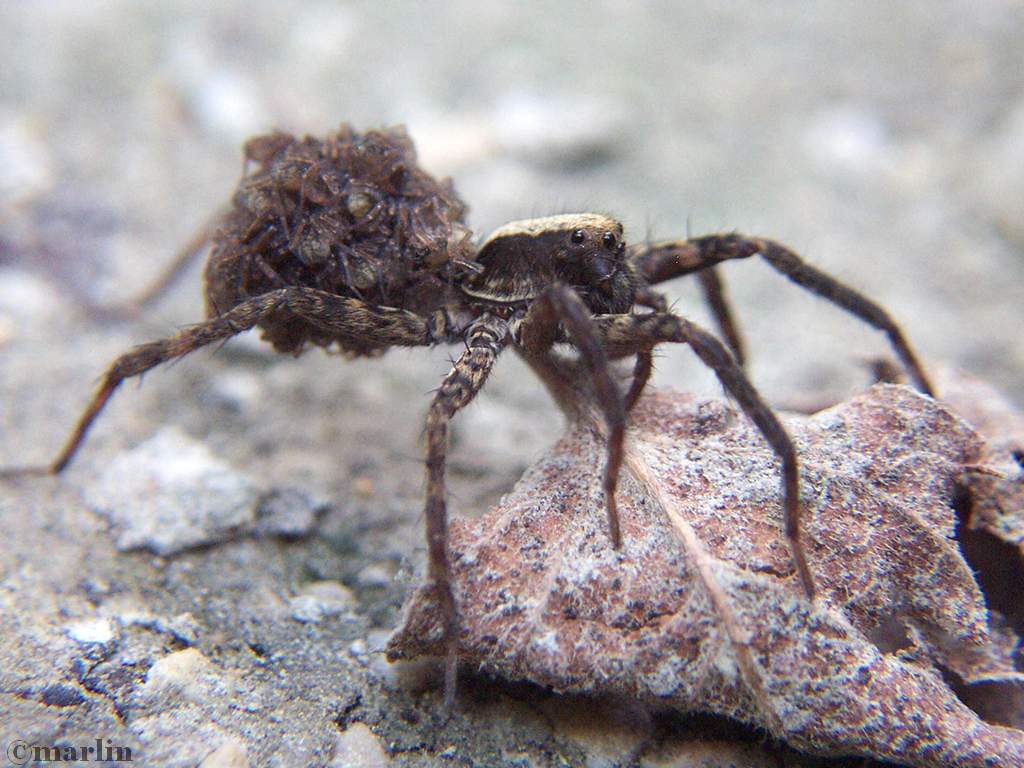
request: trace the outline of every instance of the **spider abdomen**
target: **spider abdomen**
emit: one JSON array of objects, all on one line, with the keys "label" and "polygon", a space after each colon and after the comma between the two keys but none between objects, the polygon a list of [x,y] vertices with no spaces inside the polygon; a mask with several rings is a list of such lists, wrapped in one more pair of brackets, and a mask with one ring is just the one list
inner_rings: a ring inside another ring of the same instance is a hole
[{"label": "spider abdomen", "polygon": [[[210,317],[222,314],[247,299],[285,286],[303,286],[342,296],[362,299],[374,305],[401,307],[425,315],[445,305],[474,255],[463,220],[467,209],[447,180],[437,181],[418,166],[411,141],[401,127],[358,133],[345,124],[324,139],[307,136],[301,139],[280,132],[254,138],[245,145],[246,170],[213,239],[213,246],[206,270],[207,313]],[[280,352],[299,353],[307,342],[326,347],[334,345],[351,355],[375,352],[358,341],[326,332],[282,308],[260,322],[265,338]]]}]

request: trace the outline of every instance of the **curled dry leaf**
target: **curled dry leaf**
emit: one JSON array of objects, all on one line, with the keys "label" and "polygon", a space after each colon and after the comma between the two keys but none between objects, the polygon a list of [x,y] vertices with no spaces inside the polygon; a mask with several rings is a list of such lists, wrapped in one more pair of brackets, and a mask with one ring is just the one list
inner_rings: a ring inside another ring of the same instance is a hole
[{"label": "curled dry leaf", "polygon": [[[983,531],[1014,547],[1024,558],[1024,416],[997,392],[980,380],[958,372],[942,372],[941,377],[943,400],[985,437],[986,445],[977,462],[964,468],[962,480],[970,495],[966,523],[970,529]],[[1024,581],[1017,581],[1018,590]]]},{"label": "curled dry leaf", "polygon": [[[619,494],[625,544],[619,552],[609,546],[600,479],[603,443],[594,424],[580,422],[482,519],[453,522],[451,542],[461,619],[460,658],[486,671],[567,692],[633,697],[660,707],[725,715],[766,729],[796,748],[817,754],[873,756],[916,766],[1024,766],[1024,731],[987,722],[953,690],[973,692],[980,699],[1015,701],[1022,677],[1013,666],[1016,638],[1006,625],[992,623],[984,597],[958,547],[956,501],[964,468],[985,458],[986,444],[976,431],[945,407],[902,386],[883,385],[815,416],[785,419],[802,459],[803,542],[821,593],[813,605],[804,597],[782,529],[778,464],[754,428],[725,402],[663,392],[641,400],[631,417],[627,467]],[[440,616],[428,587],[415,594],[388,650],[392,658],[442,653]]]}]

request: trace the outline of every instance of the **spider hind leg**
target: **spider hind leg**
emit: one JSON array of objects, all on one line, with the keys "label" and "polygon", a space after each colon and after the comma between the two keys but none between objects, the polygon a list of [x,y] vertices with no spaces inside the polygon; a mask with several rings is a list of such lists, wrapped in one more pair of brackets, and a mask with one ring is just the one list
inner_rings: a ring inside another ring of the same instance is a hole
[{"label": "spider hind leg", "polygon": [[286,287],[246,300],[226,312],[184,329],[172,336],[140,345],[117,358],[108,368],[98,388],[57,457],[47,466],[9,468],[0,472],[0,477],[8,478],[29,475],[58,474],[68,466],[82,445],[90,428],[123,381],[141,375],[165,362],[181,357],[213,342],[225,340],[252,328],[277,311],[285,309],[340,338],[357,338],[383,346],[417,346],[430,344],[433,340],[428,321],[413,313],[393,308],[374,306],[361,301],[302,287]]}]

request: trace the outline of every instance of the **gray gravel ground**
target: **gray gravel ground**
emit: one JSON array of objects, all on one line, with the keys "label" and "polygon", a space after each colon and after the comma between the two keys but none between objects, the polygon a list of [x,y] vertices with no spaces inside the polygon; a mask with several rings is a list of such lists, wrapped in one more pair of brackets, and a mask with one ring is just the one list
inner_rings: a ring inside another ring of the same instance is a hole
[{"label": "gray gravel ground", "polygon": [[[81,300],[108,303],[137,293],[232,190],[239,172],[241,141],[272,127],[320,134],[344,120],[361,127],[405,122],[428,169],[454,178],[479,232],[528,215],[593,208],[621,216],[632,239],[733,229],[773,236],[892,308],[925,358],[967,368],[1024,401],[1024,60],[1024,4],[1007,2],[624,3],[162,2],[156,1],[5,3],[0,23],[0,464],[42,462],[54,453],[107,361],[130,345],[201,317],[198,268],[144,321],[102,323],[80,309]],[[273,356],[252,336],[124,386],[76,464],[61,479],[0,484],[0,603],[0,737],[77,744],[100,737],[136,748],[147,765],[283,765],[375,765],[387,750],[394,765],[617,765],[651,735],[650,721],[627,705],[565,702],[537,692],[470,679],[453,719],[442,724],[430,677],[388,668],[378,651],[422,562],[420,432],[429,393],[447,369],[449,350],[394,351],[381,360],[348,362],[313,352],[296,361]],[[752,377],[776,404],[826,403],[864,387],[864,361],[887,351],[882,338],[752,262],[725,271],[750,344]],[[455,514],[482,512],[560,432],[560,417],[540,386],[510,357],[454,429],[451,474]],[[195,505],[154,473],[180,454],[197,483],[217,481],[228,511],[176,529],[173,502]],[[684,349],[661,358],[656,383],[714,394],[718,387]],[[671,285],[679,310],[706,319],[692,285]],[[737,747],[737,764],[769,764],[763,747]],[[681,765],[700,765],[702,746],[677,735],[674,748],[693,750]],[[167,528],[153,529],[151,514],[166,516]]]}]

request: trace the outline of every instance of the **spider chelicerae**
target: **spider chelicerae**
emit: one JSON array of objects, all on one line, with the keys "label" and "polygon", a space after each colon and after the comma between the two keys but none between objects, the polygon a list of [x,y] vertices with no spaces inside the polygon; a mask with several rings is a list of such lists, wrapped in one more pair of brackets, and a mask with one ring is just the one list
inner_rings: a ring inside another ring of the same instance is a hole
[{"label": "spider chelicerae", "polygon": [[[743,373],[743,349],[715,269],[720,262],[759,255],[787,278],[884,331],[918,389],[932,393],[926,375],[898,326],[878,304],[809,265],[788,248],[770,240],[731,233],[626,246],[620,222],[596,213],[568,214],[511,222],[475,246],[464,223],[466,209],[448,180],[437,181],[418,166],[411,141],[401,127],[360,133],[345,125],[324,139],[277,133],[252,139],[244,146],[245,171],[229,206],[195,243],[209,241],[211,248],[205,272],[207,319],[166,338],[137,346],[114,361],[60,453],[49,466],[6,470],[3,475],[61,472],[75,456],[93,422],[121,382],[204,346],[258,326],[277,351],[297,354],[310,344],[356,356],[377,355],[394,346],[465,345],[431,402],[426,421],[426,509],[429,576],[445,619],[451,679],[458,612],[450,582],[445,491],[445,465],[448,423],[481,390],[501,351],[513,347],[547,383],[560,372],[552,347],[565,342],[576,349],[607,426],[607,455],[603,477],[610,545],[620,547],[621,535],[615,498],[628,414],[651,376],[653,347],[666,343],[688,344],[752,420],[781,461],[784,528],[801,586],[809,598],[815,595],[814,579],[800,542],[798,458],[786,430]],[[651,286],[688,274],[697,275],[724,341],[668,309],[666,299]],[[609,361],[635,355],[631,387],[623,394],[612,375]],[[189,246],[160,283],[166,285],[197,248]]]}]

